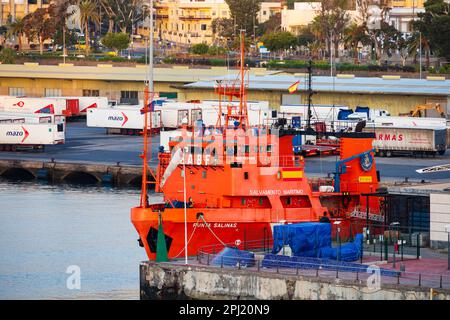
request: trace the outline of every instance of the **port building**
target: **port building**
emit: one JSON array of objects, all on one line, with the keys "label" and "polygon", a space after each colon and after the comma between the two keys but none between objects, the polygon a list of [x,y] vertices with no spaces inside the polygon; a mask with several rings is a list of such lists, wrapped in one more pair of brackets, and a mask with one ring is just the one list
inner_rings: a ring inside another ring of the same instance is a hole
[{"label": "port building", "polygon": [[[143,85],[148,69],[142,65],[130,67],[118,67],[107,64],[100,64],[93,66],[75,66],[71,64],[50,65],[40,65],[36,63],[26,63],[22,65],[0,65],[0,95],[23,95],[35,97],[52,96],[104,96],[122,103],[134,103],[143,98]],[[314,92],[313,100],[315,104],[324,104],[347,105],[353,108],[357,106],[366,106],[386,109],[393,115],[406,114],[418,104],[431,103],[439,103],[449,116],[450,110],[450,81],[442,77],[427,77],[423,79],[408,79],[397,76],[365,77],[357,77],[347,74],[339,74],[335,77],[323,76],[314,76],[311,81]],[[217,80],[236,79],[238,70],[222,67],[200,68],[191,68],[187,66],[174,66],[154,69],[155,91],[162,96],[179,99],[181,101],[211,99],[217,99],[214,89]],[[249,73],[248,100],[267,100],[272,108],[277,108],[282,104],[302,104],[307,102],[307,74],[288,74],[282,71],[253,68]],[[288,87],[297,81],[301,81],[296,93],[289,94]],[[434,116],[434,110],[430,110],[428,116]]]}]

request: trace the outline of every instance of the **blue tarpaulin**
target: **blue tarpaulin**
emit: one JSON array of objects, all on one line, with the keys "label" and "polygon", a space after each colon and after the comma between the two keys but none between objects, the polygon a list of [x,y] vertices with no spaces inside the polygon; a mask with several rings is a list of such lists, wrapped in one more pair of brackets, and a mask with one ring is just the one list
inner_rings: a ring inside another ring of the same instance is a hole
[{"label": "blue tarpaulin", "polygon": [[239,262],[241,267],[250,267],[255,266],[255,258],[254,253],[247,251],[241,250],[234,248],[226,247],[220,252],[212,259],[211,264],[217,266],[237,266]]},{"label": "blue tarpaulin", "polygon": [[316,223],[312,222],[310,223],[300,223],[274,226],[273,235],[274,240],[272,253],[277,254],[282,249],[284,245],[289,245],[294,256],[313,257],[318,257],[321,248],[327,247],[331,247],[331,224],[327,223]]},{"label": "blue tarpaulin", "polygon": [[[320,249],[318,257],[322,258],[331,259],[350,262],[351,261],[355,261],[361,258],[362,250],[362,244],[363,234],[357,234],[354,241],[349,243],[343,244],[342,246],[334,248],[335,247],[325,247]],[[338,257],[338,251],[340,251],[339,256],[339,260]]]}]

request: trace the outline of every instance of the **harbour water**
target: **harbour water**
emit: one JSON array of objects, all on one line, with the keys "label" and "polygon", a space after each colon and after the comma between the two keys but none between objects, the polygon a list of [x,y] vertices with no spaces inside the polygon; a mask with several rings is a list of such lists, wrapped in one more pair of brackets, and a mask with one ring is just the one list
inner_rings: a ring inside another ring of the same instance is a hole
[{"label": "harbour water", "polygon": [[[101,186],[52,185],[35,182],[15,182],[0,180],[0,299],[122,299],[139,299],[139,261],[146,260],[145,251],[138,246],[136,233],[130,221],[130,208],[139,203],[139,190],[119,189]],[[68,278],[74,273],[66,273],[67,269],[72,270],[79,268],[80,289],[75,288],[71,285],[67,286]]]}]

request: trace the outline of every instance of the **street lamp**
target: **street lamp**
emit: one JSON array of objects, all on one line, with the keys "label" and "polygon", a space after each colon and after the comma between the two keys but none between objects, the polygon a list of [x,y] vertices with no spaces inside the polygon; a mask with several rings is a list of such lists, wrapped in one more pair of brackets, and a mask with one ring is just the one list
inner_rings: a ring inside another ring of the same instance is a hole
[{"label": "street lamp", "polygon": [[[390,225],[389,231],[390,230],[391,232],[391,227],[393,227],[395,232],[395,228],[401,224],[398,222],[392,222]],[[395,251],[395,247],[394,245],[393,256],[393,268],[397,267],[396,266],[396,260]],[[395,242],[393,243],[397,243],[397,237],[395,237]]]},{"label": "street lamp", "polygon": [[340,227],[341,221],[334,221],[333,224],[337,226],[337,240],[338,244],[337,257],[337,261],[340,261],[341,248],[340,233]]},{"label": "street lamp", "polygon": [[448,268],[450,271],[450,224],[446,224],[448,225],[444,225],[446,226],[444,227],[446,232],[447,232],[448,238]]}]

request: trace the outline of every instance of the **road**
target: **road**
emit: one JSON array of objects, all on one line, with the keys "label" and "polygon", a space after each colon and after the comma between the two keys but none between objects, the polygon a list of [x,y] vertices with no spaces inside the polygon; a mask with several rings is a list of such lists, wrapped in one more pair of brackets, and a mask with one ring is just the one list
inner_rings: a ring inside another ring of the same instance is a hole
[{"label": "road", "polygon": [[[67,124],[66,143],[62,145],[48,146],[44,152],[0,152],[0,159],[12,159],[49,161],[53,157],[55,161],[70,162],[84,162],[89,163],[94,162],[109,163],[113,164],[117,162],[128,165],[141,165],[141,160],[138,155],[142,152],[142,137],[138,136],[106,135],[106,129],[98,128],[87,128],[83,122],[77,122]],[[433,158],[414,158],[408,157],[376,158],[377,169],[381,171],[381,180],[402,180],[406,177],[415,180],[424,180],[450,179],[450,171],[437,173],[417,174],[415,170],[426,167],[450,163],[450,150],[443,156],[437,156]],[[335,171],[336,156],[316,157],[307,158],[305,172],[311,176],[324,176]],[[156,165],[156,156],[159,143],[159,136],[153,136],[152,141],[152,158],[151,167]]]}]

